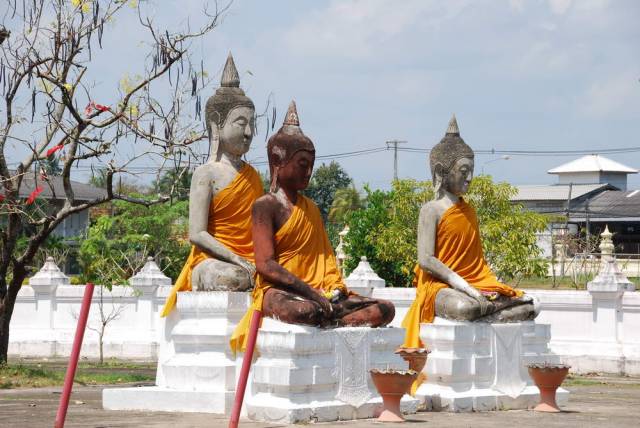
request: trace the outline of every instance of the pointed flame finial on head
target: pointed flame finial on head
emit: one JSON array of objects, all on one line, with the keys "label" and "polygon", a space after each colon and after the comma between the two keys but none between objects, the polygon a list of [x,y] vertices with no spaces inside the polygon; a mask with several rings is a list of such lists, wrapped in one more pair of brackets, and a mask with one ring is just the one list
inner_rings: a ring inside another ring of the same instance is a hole
[{"label": "pointed flame finial on head", "polygon": [[221,81],[221,87],[240,87],[240,80],[239,75],[232,56],[230,51],[222,74]]},{"label": "pointed flame finial on head", "polygon": [[299,118],[295,101],[293,100],[292,100],[289,106],[286,114],[285,117],[283,125],[300,126]]},{"label": "pointed flame finial on head", "polygon": [[447,129],[446,134],[453,134],[460,135],[460,132],[455,115],[454,113],[448,125]]}]

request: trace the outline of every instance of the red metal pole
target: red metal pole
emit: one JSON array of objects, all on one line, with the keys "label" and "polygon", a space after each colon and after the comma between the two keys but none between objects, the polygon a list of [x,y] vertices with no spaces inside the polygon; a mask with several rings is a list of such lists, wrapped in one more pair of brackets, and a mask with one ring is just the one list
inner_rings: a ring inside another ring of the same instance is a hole
[{"label": "red metal pole", "polygon": [[55,423],[55,428],[63,428],[69,403],[70,396],[77,366],[81,347],[86,326],[90,307],[94,289],[94,284],[88,283],[85,288],[82,304],[79,316],[72,350],[69,361],[60,402],[57,412]]},{"label": "red metal pole", "polygon": [[250,323],[248,340],[246,350],[244,356],[241,370],[238,381],[234,403],[228,427],[231,428],[237,428],[239,421],[241,409],[245,393],[247,381],[255,347],[259,327],[262,316],[262,311],[254,310]]}]

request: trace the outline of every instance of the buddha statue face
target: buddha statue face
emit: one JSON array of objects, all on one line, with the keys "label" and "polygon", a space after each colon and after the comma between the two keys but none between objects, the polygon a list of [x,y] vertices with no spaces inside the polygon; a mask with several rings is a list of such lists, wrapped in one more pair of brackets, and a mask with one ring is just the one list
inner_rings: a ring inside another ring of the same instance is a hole
[{"label": "buddha statue face", "polygon": [[255,107],[251,99],[247,97],[240,87],[239,76],[231,54],[229,54],[222,74],[220,87],[216,90],[215,94],[208,99],[205,108],[205,118],[211,146],[210,151],[210,158],[218,160],[223,152],[238,157],[246,153],[249,149],[255,129]]},{"label": "buddha statue face", "polygon": [[[219,134],[219,139],[220,149],[235,156],[241,156],[249,150],[254,133],[255,126],[254,121],[255,113],[253,108],[243,106],[235,108],[229,112],[221,129],[218,130]],[[218,125],[214,123],[209,124],[212,128]]]},{"label": "buddha statue face", "polygon": [[289,106],[283,125],[269,140],[267,148],[271,177],[270,191],[274,193],[279,186],[289,189],[299,191],[307,188],[312,172],[315,159],[315,148],[311,140],[301,130],[296,104],[293,100]]},{"label": "buddha statue face", "polygon": [[278,177],[278,184],[282,187],[297,191],[301,191],[307,188],[312,175],[315,158],[315,153],[305,150],[301,150],[296,152],[286,164],[279,168]]},{"label": "buddha statue face", "polygon": [[432,148],[430,155],[430,166],[432,173],[434,188],[436,194],[438,198],[442,197],[442,191],[445,190],[457,196],[460,196],[467,192],[473,175],[474,161],[474,152],[461,138],[455,114],[450,121],[445,135],[439,143]]},{"label": "buddha statue face", "polygon": [[442,179],[442,185],[443,189],[457,196],[463,196],[468,190],[473,176],[474,162],[472,158],[465,157],[457,160],[449,171]]}]

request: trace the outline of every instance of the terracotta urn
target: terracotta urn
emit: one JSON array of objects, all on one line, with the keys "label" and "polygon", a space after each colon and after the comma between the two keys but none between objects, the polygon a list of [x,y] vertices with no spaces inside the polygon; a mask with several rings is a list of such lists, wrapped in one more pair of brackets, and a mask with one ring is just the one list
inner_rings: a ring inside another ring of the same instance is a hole
[{"label": "terracotta urn", "polygon": [[373,381],[377,389],[383,400],[383,409],[377,420],[381,422],[403,422],[404,420],[400,408],[400,401],[403,395],[409,392],[411,385],[418,375],[416,371],[410,370],[406,371],[394,370],[384,370],[372,369],[370,372]]},{"label": "terracotta urn", "polygon": [[416,371],[417,373],[421,373],[426,363],[428,355],[431,351],[425,348],[401,348],[396,349],[395,353],[400,355],[404,360],[408,362],[410,370]]},{"label": "terracotta urn", "polygon": [[562,364],[555,364],[543,363],[541,364],[532,364],[528,365],[528,370],[529,374],[540,391],[540,403],[532,410],[542,412],[561,412],[556,402],[556,390],[562,383],[568,373],[570,366]]}]

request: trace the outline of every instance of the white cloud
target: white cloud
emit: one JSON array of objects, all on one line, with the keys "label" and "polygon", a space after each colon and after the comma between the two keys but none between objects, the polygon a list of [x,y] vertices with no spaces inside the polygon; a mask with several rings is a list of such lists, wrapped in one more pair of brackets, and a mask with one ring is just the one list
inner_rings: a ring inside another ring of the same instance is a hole
[{"label": "white cloud", "polygon": [[549,0],[549,5],[551,9],[551,10],[554,14],[561,15],[565,14],[570,7],[571,7],[572,1],[573,0]]},{"label": "white cloud", "polygon": [[325,9],[308,13],[286,33],[285,40],[290,49],[297,53],[309,53],[313,55],[337,55],[360,58],[375,56],[386,40],[400,34],[406,34],[418,25],[421,30],[430,27],[438,27],[440,23],[453,18],[465,7],[468,1],[464,0],[441,2],[437,1],[411,0],[400,2],[390,2],[382,0],[353,0],[349,1],[334,1]]},{"label": "white cloud", "polygon": [[614,116],[625,117],[640,114],[640,83],[639,81],[640,73],[624,72],[602,80],[592,83],[580,101],[580,111],[587,116],[595,118],[602,118]]}]

